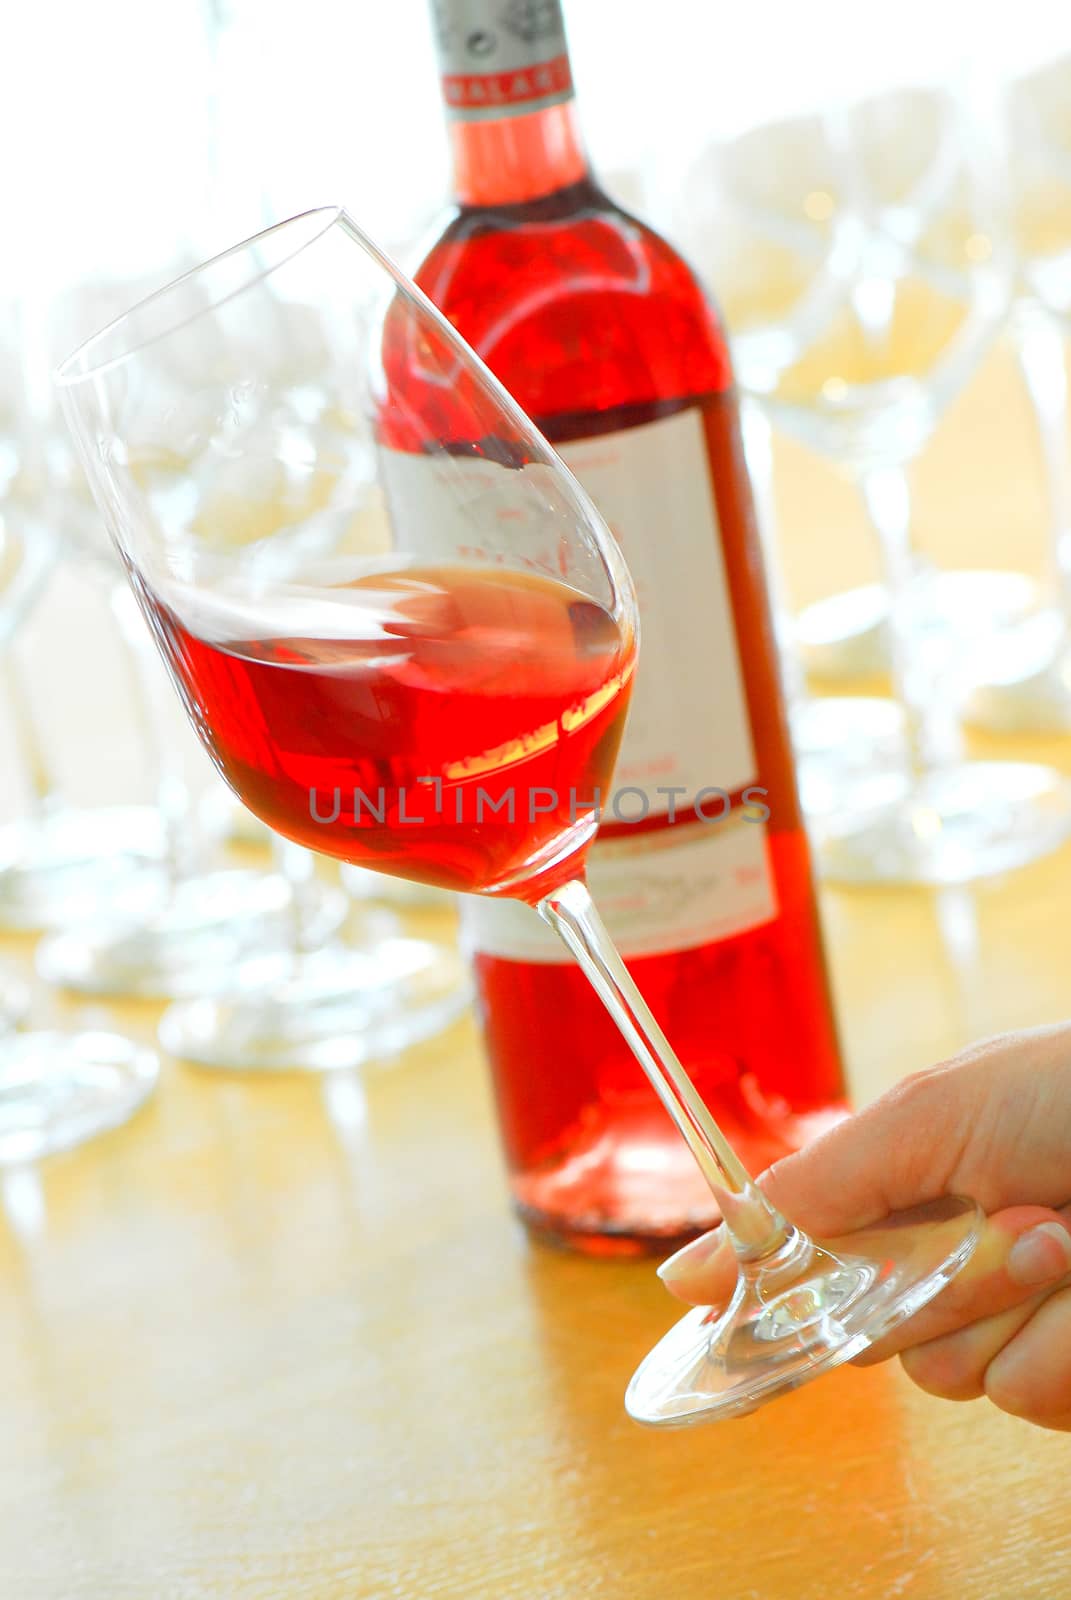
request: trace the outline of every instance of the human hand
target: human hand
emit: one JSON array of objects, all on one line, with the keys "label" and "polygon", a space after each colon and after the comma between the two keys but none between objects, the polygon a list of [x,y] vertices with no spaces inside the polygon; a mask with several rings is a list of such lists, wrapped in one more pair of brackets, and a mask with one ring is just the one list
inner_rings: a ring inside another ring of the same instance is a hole
[{"label": "human hand", "polygon": [[[959,1401],[987,1395],[999,1408],[1043,1426],[1071,1431],[1071,1023],[997,1037],[904,1082],[800,1152],[779,1161],[758,1180],[764,1192],[790,1220],[821,1240],[849,1233],[889,1214],[949,1194],[971,1195],[988,1215],[984,1234],[969,1263],[936,1300],[856,1360],[862,1366],[898,1353],[910,1377],[927,1392]],[[719,1228],[684,1247],[658,1270],[670,1292],[692,1305],[724,1304],[736,1280],[735,1258],[727,1238]]]}]

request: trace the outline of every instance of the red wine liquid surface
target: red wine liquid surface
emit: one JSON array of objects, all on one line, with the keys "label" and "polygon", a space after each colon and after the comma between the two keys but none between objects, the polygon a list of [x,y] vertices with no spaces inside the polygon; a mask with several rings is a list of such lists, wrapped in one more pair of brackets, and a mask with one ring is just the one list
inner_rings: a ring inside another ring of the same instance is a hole
[{"label": "red wine liquid surface", "polygon": [[375,575],[323,594],[327,635],[244,637],[240,619],[217,597],[197,596],[197,618],[180,620],[175,607],[142,590],[146,610],[194,723],[227,783],[265,823],[302,845],[358,864],[455,891],[511,892],[530,900],[573,874],[594,828],[595,791],[607,786],[621,735],[635,656],[633,641],[606,610],[557,580],[510,570],[442,567]]}]

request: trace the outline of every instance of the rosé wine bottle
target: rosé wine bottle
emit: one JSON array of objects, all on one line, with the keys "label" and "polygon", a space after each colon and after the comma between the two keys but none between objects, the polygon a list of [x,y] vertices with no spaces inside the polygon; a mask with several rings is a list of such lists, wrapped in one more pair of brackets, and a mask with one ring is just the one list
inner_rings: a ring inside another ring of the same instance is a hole
[{"label": "ros\u00e9 wine bottle", "polygon": [[[587,874],[593,895],[638,984],[727,1136],[755,1172],[843,1115],[845,1092],[752,501],[742,452],[729,352],[717,314],[687,265],[659,236],[616,205],[592,179],[581,142],[559,0],[432,0],[458,203],[414,277],[540,427],[593,498],[621,544],[640,593],[641,653],[627,728]],[[552,934],[525,905],[472,897],[463,910],[515,1206],[535,1232],[596,1254],[661,1249],[712,1224],[712,1199],[691,1157],[593,991]],[[420,383],[419,352],[386,339],[383,358],[387,382]],[[400,455],[419,456],[421,440],[400,435],[383,442]],[[494,441],[468,439],[457,426],[457,452],[486,453]],[[449,428],[451,394],[437,400]]]}]

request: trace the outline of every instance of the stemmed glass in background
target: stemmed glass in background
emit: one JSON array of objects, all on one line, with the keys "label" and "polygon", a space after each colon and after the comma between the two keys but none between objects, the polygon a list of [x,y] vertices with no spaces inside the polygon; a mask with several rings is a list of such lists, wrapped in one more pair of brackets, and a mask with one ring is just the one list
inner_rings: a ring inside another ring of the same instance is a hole
[{"label": "stemmed glass in background", "polygon": [[[69,1146],[128,1119],[152,1090],[159,1072],[155,1054],[113,1033],[97,1030],[71,1032],[31,1028],[23,1033],[18,1029],[32,1009],[26,987],[14,976],[0,969],[0,1163],[23,1162]],[[5,492],[0,497],[0,660],[37,597],[52,565],[55,546],[46,526],[37,524],[26,491],[28,457],[16,404],[4,417]],[[25,845],[28,830],[11,827],[0,833],[9,853],[14,843]],[[20,369],[14,360],[5,366],[4,402],[12,403],[11,375]]]},{"label": "stemmed glass in background", "polygon": [[[833,1245],[810,1242],[772,1209],[712,1121],[613,947],[584,886],[584,854],[597,828],[595,793],[607,793],[636,663],[637,602],[619,550],[594,508],[521,412],[441,316],[339,210],[308,213],[245,242],[153,296],[77,350],[58,374],[62,397],[89,479],[196,731],[233,788],[262,819],[288,836],[349,861],[443,888],[524,900],[558,931],[604,1000],[710,1183],[740,1260],[739,1286],[726,1312],[692,1311],[640,1367],[627,1393],[631,1415],[654,1424],[741,1413],[853,1356],[932,1297],[967,1258],[978,1236],[979,1214],[971,1201],[944,1201]],[[245,542],[230,542],[206,512],[237,464],[274,465],[291,492],[289,512]],[[310,361],[300,373],[265,362],[263,333],[280,303],[302,311]],[[363,391],[362,311],[375,306],[372,395]],[[173,448],[145,451],[146,426]]]},{"label": "stemmed glass in background", "polygon": [[[808,694],[804,666],[815,663],[816,650],[801,650],[797,623],[784,596],[775,529],[771,425],[760,399],[835,317],[859,256],[859,229],[846,204],[843,129],[833,116],[813,112],[763,124],[702,148],[677,188],[655,168],[649,175],[649,204],[657,208],[660,193],[673,196],[665,223],[714,289],[732,336],[734,368],[741,393],[744,438],[764,545],[804,809],[812,816],[904,762],[902,717],[888,698],[843,696],[819,699]],[[838,661],[851,643],[858,672],[873,663],[861,656],[881,590],[864,591],[846,624],[828,621],[827,653]]]},{"label": "stemmed glass in background", "polygon": [[[25,577],[21,544],[17,546],[0,511],[0,651],[3,647],[2,631],[12,632],[13,620],[21,610],[17,592],[24,587]],[[28,995],[25,987],[15,975],[0,967],[0,1036],[21,1022],[28,1009]]]},{"label": "stemmed glass in background", "polygon": [[840,115],[844,182],[858,242],[837,303],[817,333],[793,359],[760,375],[754,386],[773,422],[837,464],[856,486],[877,538],[885,573],[894,688],[905,717],[907,771],[886,773],[864,797],[852,789],[814,821],[820,860],[827,876],[853,882],[960,883],[1020,864],[1056,847],[1071,826],[1071,796],[1059,775],[1031,763],[963,761],[957,721],[960,666],[954,629],[927,623],[927,580],[919,573],[912,541],[908,467],[927,442],[948,405],[970,377],[1003,323],[1010,277],[1000,209],[1001,164],[975,116],[953,90],[925,85],[896,89],[846,108]]},{"label": "stemmed glass in background", "polygon": [[[823,317],[835,310],[845,282],[858,272],[876,206],[893,208],[899,230],[922,230],[948,198],[946,165],[936,151],[948,126],[947,94],[917,88],[910,95],[910,129],[895,129],[895,154],[884,144],[886,119],[866,115],[865,101],[852,114],[838,101],[819,113],[761,125],[704,149],[691,167],[674,209],[675,226],[714,285],[733,334],[734,360],[744,393],[767,394],[782,369],[820,332]],[[807,605],[786,631],[798,665],[829,683],[889,670],[888,598],[881,583],[870,583]],[[948,632],[956,643],[982,637],[991,642],[1029,617],[1039,601],[1037,585],[1023,573],[932,569],[916,552],[920,580],[924,581],[927,628]],[[804,755],[826,716],[846,730],[855,702],[841,696],[840,703],[812,702],[798,724]],[[872,739],[877,703],[871,698],[858,706],[856,734],[866,748],[868,719]],[[893,707],[886,703],[887,735],[900,726]]]},{"label": "stemmed glass in background", "polygon": [[[160,676],[159,661],[71,449],[50,382],[33,409],[37,435],[47,459],[47,492],[39,494],[38,519],[62,530],[64,552],[82,575],[102,588],[116,622],[144,751],[157,776],[158,807],[145,809],[161,835],[157,855],[132,883],[100,852],[97,871],[75,899],[69,887],[46,907],[36,904],[37,921],[62,923],[37,949],[38,972],[52,985],[85,994],[177,999],[161,1020],[161,1040],[172,1054],[204,1064],[250,1069],[349,1066],[396,1051],[439,1030],[467,1005],[469,989],[458,955],[438,942],[408,936],[388,914],[366,917],[357,938],[335,938],[352,910],[345,890],[316,874],[310,853],[265,831],[275,867],[218,865],[215,838],[206,835],[199,807],[168,733],[174,706]],[[26,298],[32,332],[20,353],[25,371],[48,374],[46,351],[71,347],[70,329],[84,333],[137,297],[138,285],[104,276],[86,281],[43,307]],[[230,481],[211,510],[237,542],[277,512],[281,486],[270,477]],[[276,360],[284,362],[300,347],[300,335],[278,321],[264,332]],[[117,807],[117,836],[122,839],[128,807]],[[141,447],[150,452],[161,443],[145,437]]]},{"label": "stemmed glass in background", "polygon": [[1071,731],[1071,467],[1065,337],[1071,329],[1071,125],[1067,109],[1071,92],[1071,57],[1065,56],[1010,83],[1005,98],[1009,159],[1009,220],[1017,274],[1010,330],[1040,443],[1049,519],[1045,597],[1047,602],[1016,631],[1008,648],[979,664],[964,705],[971,724],[994,731],[1057,733]]},{"label": "stemmed glass in background", "polygon": [[29,996],[25,985],[12,973],[0,967],[0,1036],[21,1024],[29,1009]]},{"label": "stemmed glass in background", "polygon": [[[143,805],[89,808],[67,805],[57,791],[14,650],[16,634],[40,600],[62,554],[57,517],[52,514],[49,453],[35,414],[32,373],[24,359],[25,305],[10,300],[0,320],[0,352],[4,361],[0,390],[0,682],[25,796],[26,815],[0,826],[0,928],[36,930],[121,900],[157,874],[163,834],[154,808]],[[37,375],[48,390],[47,366]]]}]

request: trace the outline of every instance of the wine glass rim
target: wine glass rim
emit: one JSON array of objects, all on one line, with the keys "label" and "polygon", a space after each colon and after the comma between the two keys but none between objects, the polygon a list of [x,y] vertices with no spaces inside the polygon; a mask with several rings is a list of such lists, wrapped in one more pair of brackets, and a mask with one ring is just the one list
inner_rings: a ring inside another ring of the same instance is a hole
[{"label": "wine glass rim", "polygon": [[[58,388],[69,388],[113,370],[137,354],[170,337],[208,312],[220,308],[273,275],[322,238],[345,214],[342,205],[330,205],[311,208],[288,217],[241,240],[179,274],[133,304],[79,344],[55,369],[52,379]],[[233,257],[301,223],[309,223],[314,219],[322,219],[321,224],[269,265],[258,269],[240,284],[188,315],[139,340],[132,341],[117,353],[92,360],[93,348],[105,345],[114,333],[138,313],[173,294],[177,288]]]}]

